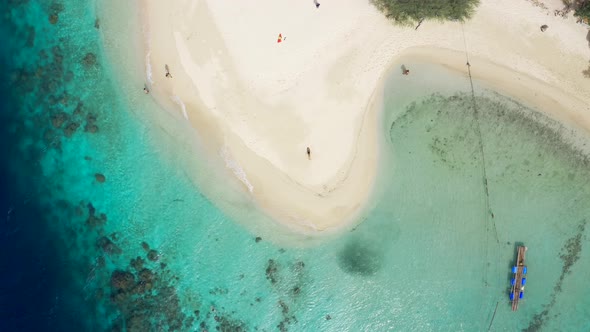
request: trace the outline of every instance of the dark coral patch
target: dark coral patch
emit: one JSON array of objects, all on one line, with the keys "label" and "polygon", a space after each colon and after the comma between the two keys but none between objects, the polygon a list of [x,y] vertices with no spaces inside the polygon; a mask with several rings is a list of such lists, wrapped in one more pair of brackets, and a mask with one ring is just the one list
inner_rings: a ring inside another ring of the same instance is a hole
[{"label": "dark coral patch", "polygon": [[97,56],[93,53],[89,52],[91,53],[87,53],[82,60],[83,64],[87,67],[90,67],[96,65],[97,61]]},{"label": "dark coral patch", "polygon": [[138,256],[130,261],[130,266],[137,271],[138,271],[142,270],[145,263],[145,260]]},{"label": "dark coral patch", "polygon": [[135,285],[135,278],[133,274],[129,272],[120,270],[115,270],[111,276],[111,286],[114,291],[119,292],[126,292],[132,290]]},{"label": "dark coral patch", "polygon": [[49,19],[50,24],[55,25],[58,21],[59,17],[58,14],[50,14]]},{"label": "dark coral patch", "polygon": [[350,274],[365,276],[370,276],[376,274],[381,269],[382,261],[381,257],[375,249],[369,247],[368,243],[357,241],[352,241],[345,246],[338,255],[338,262],[341,269]]},{"label": "dark coral patch", "polygon": [[278,279],[278,270],[279,266],[277,262],[273,259],[269,259],[267,265],[265,272],[266,274],[266,278],[273,284],[277,283]]},{"label": "dark coral patch", "polygon": [[95,180],[100,183],[104,183],[106,181],[106,177],[101,173],[96,173],[95,176]]},{"label": "dark coral patch", "polygon": [[110,255],[118,255],[122,253],[122,250],[108,238],[104,236],[101,236],[97,241],[97,246],[104,252]]},{"label": "dark coral patch", "polygon": [[154,261],[154,262],[158,260],[159,258],[159,253],[155,250],[152,249],[151,251],[150,249],[147,255],[147,256],[150,261]]}]

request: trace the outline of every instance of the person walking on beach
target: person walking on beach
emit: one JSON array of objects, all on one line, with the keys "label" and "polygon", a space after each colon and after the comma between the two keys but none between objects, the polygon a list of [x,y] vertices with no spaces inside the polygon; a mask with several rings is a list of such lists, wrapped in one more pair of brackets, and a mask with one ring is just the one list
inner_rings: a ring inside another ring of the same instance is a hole
[{"label": "person walking on beach", "polygon": [[404,69],[403,71],[403,75],[409,75],[410,71],[409,69]]},{"label": "person walking on beach", "polygon": [[409,68],[408,70],[405,65],[402,65],[401,67],[403,76],[404,75],[408,75],[410,71],[409,72]]},{"label": "person walking on beach", "polygon": [[308,160],[311,160],[311,151],[309,147],[308,146],[306,151],[307,151]]},{"label": "person walking on beach", "polygon": [[166,74],[164,75],[168,78],[172,78],[172,74],[171,76],[170,71],[168,66],[166,63],[165,68]]}]

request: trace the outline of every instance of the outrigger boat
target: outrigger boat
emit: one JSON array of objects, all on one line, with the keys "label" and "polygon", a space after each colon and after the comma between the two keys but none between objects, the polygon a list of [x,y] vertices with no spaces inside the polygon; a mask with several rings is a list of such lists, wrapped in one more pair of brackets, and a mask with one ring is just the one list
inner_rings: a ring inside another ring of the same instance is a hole
[{"label": "outrigger boat", "polygon": [[512,266],[512,272],[514,275],[511,280],[511,284],[510,299],[512,303],[512,310],[515,311],[518,309],[519,300],[523,299],[524,295],[524,291],[526,280],[527,267],[525,264],[525,254],[528,248],[524,246],[518,246],[517,251],[517,255],[516,266]]}]

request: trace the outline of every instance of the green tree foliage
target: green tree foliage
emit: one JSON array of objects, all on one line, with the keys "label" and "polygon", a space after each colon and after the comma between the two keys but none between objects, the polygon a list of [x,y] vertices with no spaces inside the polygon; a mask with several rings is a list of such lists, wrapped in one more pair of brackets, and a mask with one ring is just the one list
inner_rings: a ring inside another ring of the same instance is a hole
[{"label": "green tree foliage", "polygon": [[409,25],[417,23],[424,19],[451,20],[456,20],[463,21],[470,18],[473,14],[480,0],[369,0],[389,18],[400,24]]},{"label": "green tree foliage", "polygon": [[580,17],[590,19],[590,1],[581,1],[577,3],[577,4],[574,15]]}]

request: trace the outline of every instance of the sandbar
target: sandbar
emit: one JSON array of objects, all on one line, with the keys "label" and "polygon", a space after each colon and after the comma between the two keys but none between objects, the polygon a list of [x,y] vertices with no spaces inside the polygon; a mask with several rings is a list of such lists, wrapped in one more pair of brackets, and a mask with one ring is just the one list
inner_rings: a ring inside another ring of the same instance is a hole
[{"label": "sandbar", "polygon": [[[586,37],[587,29],[572,18],[564,19],[523,0],[482,0],[473,18],[465,23],[426,21],[418,28],[396,26],[365,0],[324,0],[317,9],[311,1],[264,0],[255,1],[203,0],[170,0],[165,2],[140,0],[145,53],[146,81],[154,98],[164,107],[190,123],[213,153],[209,158],[221,158],[227,167],[228,181],[238,181],[244,190],[263,211],[280,223],[294,230],[311,234],[326,232],[354,224],[370,200],[379,170],[383,84],[387,76],[397,74],[399,61],[405,57],[424,59],[466,73],[466,58],[470,59],[472,76],[500,92],[522,100],[560,120],[590,131],[590,85],[581,72],[587,68],[590,49]],[[539,31],[542,24],[550,26],[546,32]]]}]

